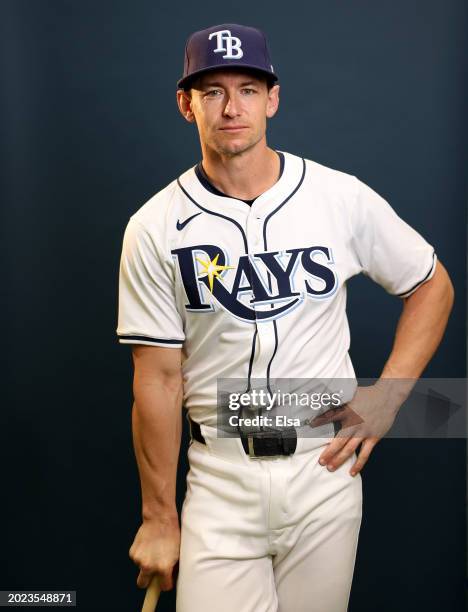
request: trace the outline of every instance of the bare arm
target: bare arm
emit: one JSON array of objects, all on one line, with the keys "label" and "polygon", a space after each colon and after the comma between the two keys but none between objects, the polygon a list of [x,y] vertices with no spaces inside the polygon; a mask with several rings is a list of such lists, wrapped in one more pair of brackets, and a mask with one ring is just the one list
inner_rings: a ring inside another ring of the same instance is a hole
[{"label": "bare arm", "polygon": [[454,289],[446,270],[438,261],[433,277],[417,289],[414,293],[404,300],[403,311],[398,322],[392,351],[380,378],[409,379],[417,379],[422,373],[438,347],[443,336],[454,301]]},{"label": "bare arm", "polygon": [[149,583],[153,574],[161,576],[161,590],[170,590],[173,586],[172,570],[179,557],[180,534],[176,500],[176,481],[181,435],[182,392],[181,349],[138,345],[133,345],[134,371],[132,423],[134,448],[140,477],[142,494],[142,524],[130,549],[130,556],[141,569],[137,581],[138,586],[145,588]]},{"label": "bare arm", "polygon": [[[362,469],[368,459],[373,448],[391,426],[398,411],[435,352],[443,336],[454,301],[454,290],[448,274],[442,264],[438,261],[433,277],[417,289],[414,293],[404,300],[402,313],[398,322],[392,350],[377,384],[372,387],[359,387],[353,400],[343,407],[314,419],[314,426],[333,421],[342,421],[342,430],[326,448],[319,458],[320,463],[332,470],[337,468],[352,455],[360,444],[362,444],[358,457],[350,471],[353,476]],[[361,423],[356,426],[356,413],[361,418]]]}]

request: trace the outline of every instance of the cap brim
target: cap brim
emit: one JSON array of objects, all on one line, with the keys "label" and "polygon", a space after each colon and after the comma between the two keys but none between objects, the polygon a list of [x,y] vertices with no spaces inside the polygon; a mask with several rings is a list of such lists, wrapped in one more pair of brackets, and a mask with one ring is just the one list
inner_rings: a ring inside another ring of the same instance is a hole
[{"label": "cap brim", "polygon": [[260,73],[274,81],[278,81],[278,77],[275,73],[254,65],[248,65],[240,63],[232,63],[228,65],[213,66],[201,69],[192,73],[189,75],[181,79],[177,83],[177,87],[180,89],[186,89],[192,81],[202,74],[219,70],[240,69],[252,70]]}]

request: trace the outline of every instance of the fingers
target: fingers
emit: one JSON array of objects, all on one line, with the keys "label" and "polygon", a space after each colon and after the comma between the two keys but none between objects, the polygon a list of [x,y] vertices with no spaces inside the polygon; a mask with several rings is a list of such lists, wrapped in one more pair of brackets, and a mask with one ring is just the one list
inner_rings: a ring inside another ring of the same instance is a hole
[{"label": "fingers", "polygon": [[129,551],[129,555],[133,562],[139,567],[140,571],[137,580],[137,586],[143,589],[148,587],[154,575],[158,575],[161,591],[171,590],[174,586],[173,570],[177,562],[172,562],[169,558],[164,562],[160,557],[157,560],[149,558],[142,554],[135,551],[134,544]]},{"label": "fingers", "polygon": [[362,442],[364,438],[351,438],[340,451],[335,454],[332,459],[327,462],[327,468],[331,471],[339,467],[353,455],[357,448]]},{"label": "fingers", "polygon": [[139,574],[137,578],[137,586],[140,588],[147,588],[152,579],[153,573],[146,571],[140,570]]},{"label": "fingers", "polygon": [[360,472],[366,463],[374,447],[378,443],[378,438],[367,438],[362,444],[361,448],[356,461],[353,465],[350,471],[351,475],[354,476],[359,472]]},{"label": "fingers", "polygon": [[174,586],[173,573],[173,568],[171,567],[170,569],[159,573],[160,579],[160,586],[162,591],[167,591],[171,590]]},{"label": "fingers", "polygon": [[336,469],[351,456],[357,447],[362,441],[363,438],[357,438],[335,437],[322,453],[319,458],[319,463],[324,466],[326,465],[328,470],[332,471]]},{"label": "fingers", "polygon": [[326,466],[329,471],[333,471],[340,467],[344,462],[350,458],[361,443],[361,448],[356,460],[349,472],[351,476],[354,476],[362,470],[379,438],[374,438],[355,437],[351,438],[335,438],[322,453],[319,458],[319,464]]},{"label": "fingers", "polygon": [[151,570],[148,568],[141,568],[139,574],[137,578],[137,587],[144,589],[148,587],[154,575],[157,574],[159,578],[160,587],[162,591],[167,591],[171,590],[174,586],[173,571],[172,567],[164,570],[158,571]]}]

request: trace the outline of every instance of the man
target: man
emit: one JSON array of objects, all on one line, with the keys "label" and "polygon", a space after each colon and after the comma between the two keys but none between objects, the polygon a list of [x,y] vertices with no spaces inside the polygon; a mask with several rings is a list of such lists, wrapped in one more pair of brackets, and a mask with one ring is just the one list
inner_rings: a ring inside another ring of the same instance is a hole
[{"label": "man", "polygon": [[[154,196],[131,217],[125,233],[121,262],[118,333],[120,342],[133,345],[134,375],[133,436],[142,489],[142,523],[129,554],[140,569],[137,584],[144,588],[157,573],[164,591],[174,587],[177,561],[177,610],[215,612],[339,612],[347,610],[362,512],[361,471],[377,441],[385,434],[413,383],[421,374],[441,340],[452,305],[453,289],[447,274],[428,243],[393,212],[388,203],[357,178],[266,145],[266,124],[279,108],[279,87],[262,31],[235,24],[224,24],[194,33],[186,42],[184,76],[178,83],[177,100],[181,115],[198,129],[203,160]],[[348,380],[353,383],[335,409],[330,406],[316,417],[285,428],[260,426],[227,438],[217,434],[217,387],[222,379],[240,380],[250,393],[260,379],[270,391],[276,379]],[[404,302],[392,351],[376,386],[356,389],[354,372],[348,353],[350,337],[345,312],[346,280],[362,271]],[[192,440],[188,453],[190,465],[180,531],[174,496],[180,443],[182,403],[189,412]]]}]

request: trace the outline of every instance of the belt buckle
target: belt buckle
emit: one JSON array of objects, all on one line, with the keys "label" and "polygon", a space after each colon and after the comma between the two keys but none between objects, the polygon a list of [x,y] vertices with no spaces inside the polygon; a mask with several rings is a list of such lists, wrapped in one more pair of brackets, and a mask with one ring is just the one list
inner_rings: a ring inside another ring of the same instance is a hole
[{"label": "belt buckle", "polygon": [[[248,456],[253,459],[278,457],[290,455],[295,452],[297,440],[297,433],[295,427],[289,427],[282,430],[255,432],[247,433]],[[260,439],[269,437],[277,439],[279,448],[281,451],[274,454],[259,455],[255,453],[254,438]]]},{"label": "belt buckle", "polygon": [[260,432],[254,432],[247,435],[248,449],[249,453],[249,457],[253,459],[258,459],[275,457],[281,455],[259,455],[255,454],[254,441],[254,437],[255,437],[257,433],[262,433]]},{"label": "belt buckle", "polygon": [[255,453],[254,438],[261,440],[263,438],[269,437],[274,438],[280,441],[280,446],[283,447],[283,444],[281,432],[267,432],[264,431],[260,432],[254,432],[247,434],[247,441],[248,445],[249,457],[253,459],[269,458],[281,456],[283,453],[270,454],[260,455]]}]

